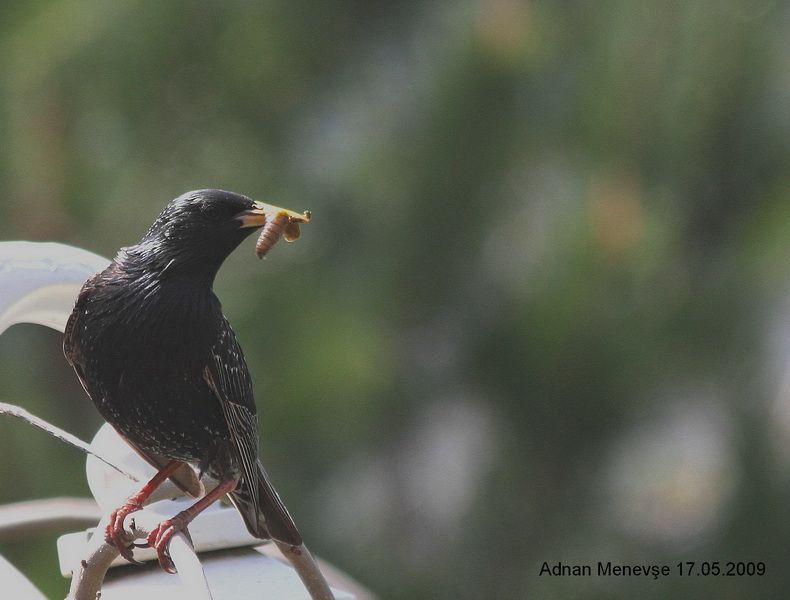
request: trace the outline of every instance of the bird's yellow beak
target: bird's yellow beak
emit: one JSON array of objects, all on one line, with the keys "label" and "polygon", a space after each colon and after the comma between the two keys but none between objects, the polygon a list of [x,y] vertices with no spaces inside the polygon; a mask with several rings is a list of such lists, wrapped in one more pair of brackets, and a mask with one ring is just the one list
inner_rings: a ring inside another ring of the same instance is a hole
[{"label": "bird's yellow beak", "polygon": [[254,203],[255,207],[240,213],[234,217],[241,222],[240,228],[259,227],[263,226],[268,222],[278,217],[286,217],[289,224],[293,223],[297,232],[298,230],[298,223],[309,223],[311,216],[310,210],[300,213],[265,203],[256,201]]}]

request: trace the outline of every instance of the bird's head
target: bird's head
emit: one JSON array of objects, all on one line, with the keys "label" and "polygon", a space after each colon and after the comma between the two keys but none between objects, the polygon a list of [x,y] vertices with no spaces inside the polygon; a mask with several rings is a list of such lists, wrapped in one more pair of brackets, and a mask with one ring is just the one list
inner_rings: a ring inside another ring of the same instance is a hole
[{"label": "bird's head", "polygon": [[279,211],[285,210],[261,202],[257,202],[243,195],[217,189],[206,189],[188,192],[170,201],[137,245],[126,250],[127,254],[134,254],[136,261],[144,261],[146,267],[170,275],[182,274],[212,281],[223,261],[245,238],[262,226]]}]

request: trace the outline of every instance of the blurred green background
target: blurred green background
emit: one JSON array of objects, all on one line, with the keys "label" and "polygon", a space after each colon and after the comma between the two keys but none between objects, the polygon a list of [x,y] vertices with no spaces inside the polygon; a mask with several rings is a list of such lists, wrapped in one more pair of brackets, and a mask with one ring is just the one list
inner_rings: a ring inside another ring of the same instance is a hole
[{"label": "blurred green background", "polygon": [[[245,349],[256,387],[264,462],[311,547],[386,599],[785,598],[790,584],[790,181],[790,6],[771,0],[545,2],[535,1],[380,2],[4,0],[0,6],[0,239],[55,240],[108,255],[136,241],[168,200],[190,189],[219,186],[314,215],[298,244],[277,246],[262,264],[254,258],[252,240],[228,259],[216,289]],[[101,423],[60,353],[60,335],[40,327],[17,325],[0,338],[0,395],[88,439]],[[83,456],[16,422],[0,422],[0,502],[61,495],[87,495]],[[765,577],[553,578],[538,575],[542,563],[594,564],[597,560],[674,565],[681,561],[765,561]],[[64,597],[68,583],[57,574],[53,536],[0,544],[0,550],[53,598]]]}]

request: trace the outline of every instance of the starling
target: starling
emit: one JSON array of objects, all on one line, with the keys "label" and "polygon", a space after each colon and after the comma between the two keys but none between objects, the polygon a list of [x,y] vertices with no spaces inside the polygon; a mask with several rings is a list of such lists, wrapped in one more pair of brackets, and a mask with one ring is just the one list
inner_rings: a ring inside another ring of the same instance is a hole
[{"label": "starling", "polygon": [[309,217],[260,203],[238,194],[219,190],[198,190],[171,200],[138,244],[120,249],[110,266],[84,283],[66,327],[63,351],[98,410],[132,448],[159,470],[156,476],[112,514],[104,537],[129,560],[135,562],[122,522],[127,515],[141,508],[146,498],[168,477],[195,498],[203,493],[199,478],[205,472],[220,483],[194,504],[152,531],[145,544],[155,549],[163,570],[176,572],[169,554],[169,540],[201,511],[227,494],[253,536],[299,547],[303,539],[258,459],[257,414],[250,375],[240,346],[212,288],[216,273],[227,256],[253,231],[284,214],[304,223]]}]

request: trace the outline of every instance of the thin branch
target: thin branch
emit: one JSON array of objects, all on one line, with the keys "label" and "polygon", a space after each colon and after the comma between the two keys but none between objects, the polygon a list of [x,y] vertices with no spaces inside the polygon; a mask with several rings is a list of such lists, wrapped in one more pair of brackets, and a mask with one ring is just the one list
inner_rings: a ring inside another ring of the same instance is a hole
[{"label": "thin branch", "polygon": [[[100,597],[100,589],[108,568],[115,558],[120,554],[117,548],[103,542],[100,534],[94,534],[89,545],[88,557],[80,562],[79,567],[73,572],[69,595],[67,600],[95,600]],[[108,516],[97,525],[96,532],[102,532],[110,521]]]},{"label": "thin branch", "polygon": [[80,450],[85,453],[94,456],[100,460],[135,482],[140,481],[137,477],[124,470],[116,465],[110,460],[104,457],[92,449],[91,445],[81,440],[72,434],[34,415],[22,408],[12,404],[0,402],[0,415],[6,415],[21,419],[27,423],[41,429],[57,439]]},{"label": "thin branch", "polygon": [[[106,573],[112,562],[120,555],[116,547],[105,542],[102,534],[109,521],[108,517],[101,521],[95,530],[89,544],[87,558],[82,560],[73,572],[72,580],[67,600],[96,600],[99,596]],[[211,596],[202,567],[185,532],[179,532],[171,539],[170,550],[171,557],[178,570],[178,576],[184,584],[190,588],[190,598],[197,600],[210,600]],[[157,521],[148,522],[147,514],[143,511],[135,514],[133,527],[128,531],[128,543],[145,538],[156,525]],[[158,519],[158,515],[150,515],[151,519]]]},{"label": "thin branch", "polygon": [[[318,557],[314,557],[319,569],[326,579],[330,586],[342,590],[349,593],[357,600],[378,600],[378,597],[369,589],[335,566]],[[275,544],[269,543],[264,543],[255,547],[255,550],[263,555],[274,559],[283,564],[290,564],[282,552]]]},{"label": "thin branch", "polygon": [[294,546],[280,542],[275,540],[276,545],[291,564],[302,581],[313,600],[335,600],[334,596],[327,582],[313,557],[305,545]]}]

